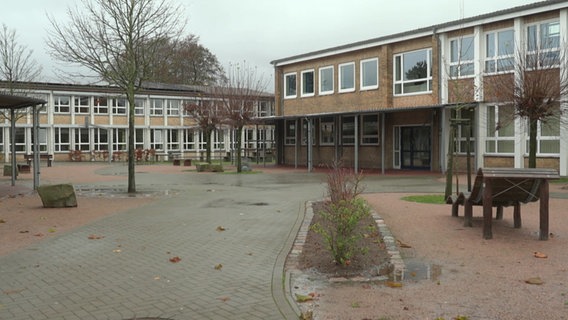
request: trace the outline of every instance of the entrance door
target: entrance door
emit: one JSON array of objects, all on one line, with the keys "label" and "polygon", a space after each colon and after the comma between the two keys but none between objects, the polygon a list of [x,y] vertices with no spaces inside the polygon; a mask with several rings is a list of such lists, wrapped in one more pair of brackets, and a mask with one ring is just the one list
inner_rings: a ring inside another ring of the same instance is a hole
[{"label": "entrance door", "polygon": [[400,144],[401,167],[404,169],[430,169],[431,165],[431,128],[428,126],[417,126],[415,127],[400,127]]}]

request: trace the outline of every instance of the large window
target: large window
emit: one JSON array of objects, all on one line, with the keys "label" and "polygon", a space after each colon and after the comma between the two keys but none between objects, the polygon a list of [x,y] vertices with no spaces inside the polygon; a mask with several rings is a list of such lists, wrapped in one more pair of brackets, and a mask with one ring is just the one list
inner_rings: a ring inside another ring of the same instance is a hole
[{"label": "large window", "polygon": [[510,154],[514,153],[515,126],[514,123],[514,107],[511,105],[500,105],[496,106],[489,106],[487,109],[487,128],[486,153],[505,154]]},{"label": "large window", "polygon": [[54,151],[57,152],[69,151],[70,149],[70,129],[68,128],[58,128],[56,127],[54,132],[55,136]]},{"label": "large window", "polygon": [[107,129],[99,128],[95,128],[93,129],[94,141],[94,146],[93,144],[94,150],[99,151],[108,150],[109,139],[108,135],[108,131]]},{"label": "large window", "polygon": [[305,71],[302,71],[301,74],[301,96],[304,97],[313,96],[314,94],[314,70],[309,70]]},{"label": "large window", "polygon": [[150,102],[150,115],[163,115],[164,110],[164,104],[163,99],[151,99]]},{"label": "large window", "polygon": [[353,116],[349,116],[347,117],[343,117],[342,120],[342,126],[341,131],[342,137],[342,144],[345,145],[354,145],[355,141],[355,117]]},{"label": "large window", "polygon": [[213,131],[213,149],[216,150],[220,150],[224,149],[225,145],[225,131],[221,129],[217,129]]},{"label": "large window", "polygon": [[296,121],[294,120],[286,120],[285,123],[285,145],[295,145],[296,143]]},{"label": "large window", "polygon": [[461,120],[457,127],[455,140],[456,142],[455,147],[456,152],[461,153],[467,153],[468,149],[467,141],[469,136],[470,143],[469,146],[469,151],[473,154],[475,151],[475,141],[473,133],[473,129],[475,125],[474,121],[475,117],[475,113],[473,108],[452,109],[451,116],[452,119],[459,119]]},{"label": "large window", "polygon": [[[305,146],[308,142],[309,135],[311,135],[312,146],[316,144],[315,126],[314,121],[315,120],[309,119],[302,121],[301,144]],[[310,126],[311,128],[311,132],[307,131]]]},{"label": "large window", "polygon": [[113,150],[125,151],[128,149],[127,138],[127,129],[125,128],[117,128],[112,130],[113,134]]},{"label": "large window", "polygon": [[361,69],[360,76],[361,90],[369,90],[378,88],[378,58],[371,58],[373,59],[368,59],[360,61],[360,71]]},{"label": "large window", "polygon": [[431,49],[426,49],[395,55],[394,60],[394,91],[395,95],[431,92],[432,88]]},{"label": "large window", "polygon": [[145,105],[145,103],[146,99],[135,99],[135,115],[144,115]]},{"label": "large window", "polygon": [[196,141],[195,136],[196,138],[196,132],[192,129],[184,129],[183,132],[184,138],[183,145],[184,143],[183,148],[185,150],[195,150],[196,145]]},{"label": "large window", "polygon": [[87,96],[76,96],[74,99],[74,112],[77,113],[84,114],[89,113],[89,102],[90,98]]},{"label": "large window", "polygon": [[535,68],[543,66],[552,66],[560,64],[560,25],[558,21],[551,21],[529,26],[527,28],[527,59],[528,67]]},{"label": "large window", "polygon": [[[38,140],[39,148],[40,152],[46,152],[47,150],[47,129],[45,128],[38,128],[38,134],[39,138]],[[33,150],[34,138],[34,133],[32,129],[31,134],[32,134],[32,138],[31,142],[32,144],[32,148]]]},{"label": "large window", "polygon": [[352,62],[339,65],[339,92],[353,92],[355,89],[355,64]]},{"label": "large window", "polygon": [[161,129],[151,129],[150,136],[151,140],[150,141],[150,148],[156,150],[163,150],[164,146],[163,137],[163,133]]},{"label": "large window", "polygon": [[361,143],[365,145],[377,145],[379,142],[379,138],[378,115],[363,115],[361,123]]},{"label": "large window", "polygon": [[284,75],[284,89],[285,93],[284,97],[287,98],[296,98],[297,94],[296,79],[296,73],[289,73]]},{"label": "large window", "polygon": [[168,129],[167,131],[166,129],[167,139],[167,144],[168,150],[172,150],[176,151],[180,150],[180,139],[179,130],[177,129]]},{"label": "large window", "polygon": [[177,100],[169,99],[168,98],[166,107],[167,111],[167,115],[179,115],[181,107],[181,100]]},{"label": "large window", "polygon": [[[552,116],[546,117],[546,121],[538,121],[537,128],[537,154],[544,155],[559,155],[560,151],[560,131],[561,123],[560,116],[561,114],[558,106]],[[526,149],[528,153],[529,150],[529,137],[527,134]],[[527,123],[527,127],[529,127],[528,122]]]},{"label": "large window", "polygon": [[143,149],[144,147],[144,129],[140,129],[138,128],[136,129],[135,130],[135,149]]},{"label": "large window", "polygon": [[474,74],[474,36],[466,36],[464,37],[458,38],[450,41],[450,76],[455,78],[456,77],[461,77],[470,76]]},{"label": "large window", "polygon": [[15,151],[18,152],[22,152],[26,151],[26,128],[22,127],[16,127],[15,130]]},{"label": "large window", "polygon": [[505,30],[496,32],[488,33],[485,38],[486,44],[485,69],[485,73],[492,73],[512,71],[514,67],[515,53],[514,30]]},{"label": "large window", "polygon": [[112,113],[118,115],[125,115],[126,113],[126,104],[127,106],[126,99],[124,98],[117,98],[112,100]]},{"label": "large window", "polygon": [[319,93],[320,95],[331,94],[334,92],[334,68],[333,66],[329,66],[327,67],[323,67],[319,69]]},{"label": "large window", "polygon": [[323,145],[333,145],[335,140],[335,133],[334,128],[335,126],[333,117],[325,117],[320,119],[320,144]]},{"label": "large window", "polygon": [[85,128],[75,128],[74,133],[74,143],[75,145],[74,150],[77,150],[86,151],[90,150],[89,137],[90,137],[89,133],[89,129]]},{"label": "large window", "polygon": [[69,113],[70,111],[70,103],[71,99],[70,96],[54,96],[54,112],[57,113]]},{"label": "large window", "polygon": [[109,112],[109,107],[108,100],[110,100],[106,97],[95,97],[94,101],[93,110],[95,114],[108,114]]}]

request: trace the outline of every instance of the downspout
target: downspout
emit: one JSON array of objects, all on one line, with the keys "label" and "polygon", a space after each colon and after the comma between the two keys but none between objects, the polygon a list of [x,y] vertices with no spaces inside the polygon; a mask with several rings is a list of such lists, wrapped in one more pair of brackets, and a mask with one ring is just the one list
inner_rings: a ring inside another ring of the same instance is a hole
[{"label": "downspout", "polygon": [[[438,133],[439,145],[438,149],[439,159],[438,168],[443,172],[447,169],[445,165],[446,161],[446,157],[444,152],[447,141],[446,141],[443,129],[444,123],[444,119],[445,109],[441,108],[440,114],[438,118],[439,123],[438,126]],[[435,38],[437,51],[438,61],[438,79],[437,83],[438,91],[438,103],[443,102],[442,89],[442,72],[441,67],[443,63],[441,52],[441,43],[439,35],[435,27],[433,30],[433,37]],[[435,136],[433,129],[432,131],[432,143]],[[434,169],[431,163],[431,171],[435,170]],[[434,117],[432,117],[432,122],[434,121]],[[431,156],[433,153],[431,150]],[[433,128],[434,123],[432,123]]]},{"label": "downspout", "polygon": [[384,113],[381,113],[381,174],[384,175],[385,173],[385,124],[386,112],[382,112]]}]

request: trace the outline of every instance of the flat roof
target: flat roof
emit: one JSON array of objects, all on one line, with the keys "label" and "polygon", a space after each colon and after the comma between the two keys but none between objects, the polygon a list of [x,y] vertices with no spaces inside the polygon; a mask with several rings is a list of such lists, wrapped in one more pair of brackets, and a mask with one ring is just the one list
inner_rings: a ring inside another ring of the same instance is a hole
[{"label": "flat roof", "polygon": [[45,100],[23,96],[13,95],[0,94],[0,109],[20,109],[48,103]]}]

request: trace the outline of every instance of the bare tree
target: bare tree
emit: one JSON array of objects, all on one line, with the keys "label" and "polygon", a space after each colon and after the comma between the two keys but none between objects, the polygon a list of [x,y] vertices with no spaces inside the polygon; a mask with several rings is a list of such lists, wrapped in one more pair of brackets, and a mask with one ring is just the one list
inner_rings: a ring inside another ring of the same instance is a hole
[{"label": "bare tree", "polygon": [[235,147],[237,172],[242,172],[242,138],[243,128],[247,125],[254,124],[257,116],[257,105],[262,98],[266,96],[265,90],[267,86],[267,82],[262,75],[259,75],[257,69],[248,65],[245,61],[241,64],[231,65],[228,70],[227,79],[218,86],[213,88],[213,97],[221,102],[221,109],[223,121],[235,130]]},{"label": "bare tree", "polygon": [[[5,81],[6,87],[0,90],[8,94],[21,94],[26,95],[27,91],[20,83],[36,81],[41,76],[42,69],[33,58],[33,50],[29,49],[25,46],[18,43],[16,31],[9,29],[4,23],[0,32],[0,80]],[[2,108],[0,116],[11,120],[11,113]],[[26,109],[15,111],[15,116],[16,120],[26,113]]]},{"label": "bare tree", "polygon": [[149,67],[158,64],[157,60],[163,58],[160,52],[162,44],[169,39],[178,39],[186,23],[180,6],[174,7],[164,0],[82,0],[83,10],[76,8],[67,10],[68,21],[59,24],[53,16],[49,17],[52,27],[47,43],[51,51],[52,56],[61,61],[85,67],[99,75],[101,79],[122,89],[129,102],[128,141],[128,193],[136,193],[135,178],[134,133],[135,97],[143,82],[148,79]]},{"label": "bare tree", "polygon": [[[514,113],[510,119],[520,118],[527,121],[529,132],[529,154],[528,165],[531,169],[536,167],[537,142],[538,124],[544,126],[548,123],[560,124],[561,108],[561,103],[565,101],[568,94],[568,70],[560,67],[560,63],[566,60],[565,51],[561,50],[562,46],[558,43],[554,44],[543,44],[539,46],[534,43],[528,43],[528,47],[522,44],[516,49],[514,62],[509,66],[515,73],[486,77],[484,82],[486,100],[505,105],[513,105]],[[507,123],[495,123],[495,127],[497,131]]]},{"label": "bare tree", "polygon": [[177,41],[170,39],[161,47],[161,53],[164,57],[159,65],[151,66],[149,79],[150,81],[166,83],[194,85],[215,85],[219,80],[224,78],[224,71],[216,56],[199,43],[199,36],[191,35]]},{"label": "bare tree", "polygon": [[222,121],[221,115],[219,110],[221,106],[219,101],[215,100],[204,100],[196,102],[188,103],[184,104],[184,109],[187,114],[196,121],[197,125],[203,133],[206,144],[206,162],[211,164],[211,156],[212,144],[211,137],[213,132],[221,125]]}]

